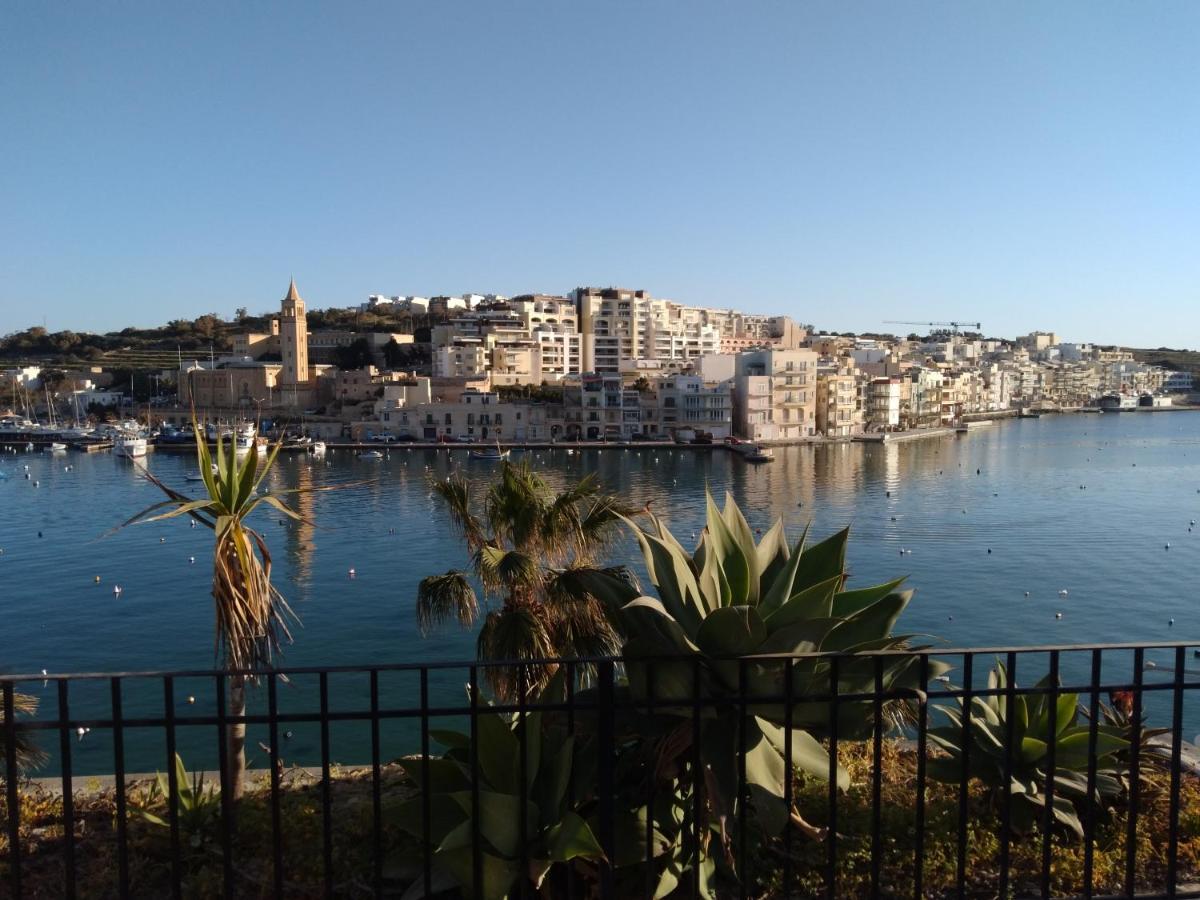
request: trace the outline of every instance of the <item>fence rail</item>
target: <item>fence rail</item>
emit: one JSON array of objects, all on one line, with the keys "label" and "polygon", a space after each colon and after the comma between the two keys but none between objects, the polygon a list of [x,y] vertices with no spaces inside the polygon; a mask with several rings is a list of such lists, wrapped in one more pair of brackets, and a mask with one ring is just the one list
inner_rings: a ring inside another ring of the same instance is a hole
[{"label": "fence rail", "polygon": [[[216,895],[430,896],[456,883],[474,896],[492,893],[495,879],[511,878],[511,896],[535,896],[542,876],[555,895],[618,897],[673,890],[672,896],[1027,896],[1200,897],[1200,844],[1183,846],[1200,827],[1199,753],[1184,737],[1200,684],[1200,668],[1188,670],[1189,643],[1019,647],[786,656],[613,658],[289,668],[245,673],[206,670],[1,676],[4,838],[0,838],[0,881],[14,898],[47,894],[47,883],[67,897],[88,895],[98,845],[116,864],[109,895],[143,896],[151,883],[178,898],[207,883]],[[206,825],[214,845],[198,855],[192,842],[189,800],[174,763],[182,735],[194,747],[201,732],[222,784]],[[58,841],[33,834],[26,820],[34,783],[19,767],[19,746],[32,742],[51,754],[62,789]],[[108,827],[79,829],[88,793],[72,791],[80,734],[110,746],[113,778]],[[226,735],[237,724],[264,730],[265,784],[235,801]],[[127,763],[148,730],[167,787],[158,802],[165,845],[145,839],[145,788],[129,784]],[[284,741],[301,724],[319,730],[310,807],[291,804]],[[574,858],[553,849],[567,816],[551,822],[539,778],[569,755],[560,806],[582,822]],[[352,752],[369,796],[359,805],[343,801],[334,748],[337,728],[354,724],[368,731]],[[549,669],[558,671],[557,693],[518,692],[512,703],[488,702],[481,686],[492,667],[516,672],[519,685],[532,683]],[[456,801],[467,825],[447,835],[440,806],[447,772],[433,750],[463,777]],[[247,803],[265,808],[268,860],[244,858]],[[497,839],[492,821],[509,813],[495,784],[497,766],[510,768],[514,842]],[[782,762],[775,799],[760,791],[761,732]],[[250,710],[239,716],[229,711],[229,681],[239,673],[257,682]],[[365,679],[366,701],[342,709],[331,679]],[[302,710],[281,709],[280,690],[313,679]],[[465,701],[443,698],[430,680],[464,675]],[[302,886],[293,869],[298,858],[320,862],[315,883]],[[778,831],[759,820],[764,808],[779,800],[788,817]],[[515,762],[499,754],[498,713],[516,744]],[[914,667],[915,685],[900,687],[889,682],[898,662]],[[18,697],[32,692],[42,699],[39,715],[19,715]],[[198,699],[177,689],[195,681],[209,686]],[[405,676],[405,692],[380,685],[388,675]],[[348,839],[362,851],[347,863],[338,851]],[[404,723],[404,738],[385,738],[388,723]],[[719,787],[727,770],[737,790],[725,797]],[[439,726],[446,719],[465,728],[455,737]],[[980,829],[993,829],[994,847],[980,839]],[[825,773],[811,761],[828,756]],[[588,853],[585,830],[599,847]]]}]

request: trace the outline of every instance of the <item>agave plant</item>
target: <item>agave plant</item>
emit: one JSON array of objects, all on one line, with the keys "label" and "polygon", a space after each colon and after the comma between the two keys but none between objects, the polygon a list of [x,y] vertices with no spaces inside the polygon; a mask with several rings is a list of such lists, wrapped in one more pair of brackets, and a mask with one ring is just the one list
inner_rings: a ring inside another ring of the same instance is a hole
[{"label": "agave plant", "polygon": [[[1088,800],[1089,724],[1079,724],[1080,708],[1077,693],[1059,693],[1052,707],[1048,693],[1020,694],[1015,683],[1011,686],[1012,722],[1008,716],[1008,680],[1005,666],[999,662],[988,674],[988,690],[1002,693],[971,698],[969,717],[970,751],[967,755],[969,776],[985,785],[994,804],[1002,803],[1006,764],[1010,772],[1011,821],[1018,832],[1028,832],[1045,814],[1050,740],[1054,741],[1054,795],[1051,809],[1054,822],[1077,837],[1084,836],[1078,808]],[[1096,777],[1093,799],[1097,809],[1109,808],[1122,792],[1122,764],[1119,757],[1130,744],[1123,736],[1125,729],[1114,725],[1097,725],[1095,753]],[[951,724],[929,730],[929,738],[946,753],[927,761],[928,771],[932,778],[957,784],[962,776],[963,738],[963,703],[960,697],[957,708],[941,706],[935,707]],[[1039,692],[1050,688],[1048,675],[1035,686]],[[1007,744],[1009,727],[1013,733],[1012,745]]]},{"label": "agave plant", "polygon": [[[480,506],[475,504],[468,480],[459,474],[435,483],[434,490],[445,504],[470,553],[473,571],[487,597],[500,599],[499,607],[488,612],[477,640],[477,655],[484,660],[533,660],[560,657],[591,658],[615,653],[619,642],[601,599],[609,592],[625,587],[631,578],[623,569],[598,569],[596,559],[620,523],[621,506],[590,475],[557,494],[527,465],[503,462],[499,479],[489,486]],[[463,572],[451,571],[421,580],[416,606],[418,624],[425,633],[440,622],[454,620],[465,628],[474,624],[480,607],[471,579]],[[501,700],[513,700],[522,691],[512,667],[487,666],[489,686]],[[549,666],[524,666],[526,693],[540,692],[556,670]]]},{"label": "agave plant", "polygon": [[[658,726],[677,737],[662,742],[680,763],[659,768],[678,771],[691,757],[693,743],[699,741],[705,777],[692,777],[708,795],[704,802],[720,834],[727,837],[729,816],[737,808],[738,758],[744,752],[748,796],[762,826],[773,834],[790,821],[813,835],[820,833],[784,804],[785,753],[789,730],[794,769],[824,779],[830,770],[828,753],[819,741],[830,722],[830,658],[804,656],[820,652],[886,651],[907,648],[912,635],[893,635],[891,630],[913,593],[897,590],[903,579],[867,588],[845,590],[847,529],[809,548],[803,536],[789,548],[781,519],[758,542],[736,502],[728,495],[723,511],[707,496],[707,523],[695,551],[689,554],[658,518],[650,514],[651,530],[634,527],[657,598],[626,591],[620,613],[627,638],[623,646],[632,700],[659,702]],[[873,691],[877,672],[885,691],[902,693],[916,688],[919,669],[915,656],[901,654],[839,659],[836,688],[839,695]],[[839,736],[844,739],[865,738],[874,724],[874,704],[850,700],[837,703]],[[696,701],[705,708],[699,732],[678,740],[681,716],[690,718]],[[785,704],[786,672],[790,671],[793,705]],[[702,848],[692,848],[690,865],[702,861]],[[946,670],[931,660],[929,678]],[[847,786],[847,774],[837,769],[839,786]],[[677,707],[660,705],[675,698],[683,702]]]},{"label": "agave plant", "polygon": [[[553,717],[534,710],[517,716],[483,711],[476,717],[477,741],[455,731],[430,730],[431,737],[448,749],[443,756],[402,761],[418,791],[428,778],[430,797],[419,794],[389,807],[389,814],[400,829],[419,841],[425,837],[424,811],[428,800],[433,875],[432,892],[426,895],[424,877],[417,876],[405,896],[406,900],[433,895],[457,888],[465,896],[490,900],[535,894],[542,896],[562,895],[563,886],[555,872],[580,860],[600,860],[605,856],[578,799],[588,799],[594,771],[593,757]],[[474,860],[478,853],[480,882],[476,884]],[[522,784],[522,745],[524,749],[524,779]],[[478,797],[478,820],[473,816]],[[562,675],[554,681],[562,688]],[[478,833],[479,847],[472,843]]]},{"label": "agave plant", "polygon": [[206,785],[204,774],[200,772],[189,774],[181,756],[176,754],[174,760],[176,779],[175,791],[171,792],[169,779],[165,773],[157,773],[155,781],[151,783],[144,803],[131,803],[131,809],[138,817],[159,828],[169,828],[170,824],[166,816],[166,810],[173,801],[180,830],[191,847],[200,847],[217,821],[220,808],[220,794],[213,785]]},{"label": "agave plant", "polygon": [[[254,452],[240,459],[235,442],[218,437],[215,452],[211,452],[200,425],[193,419],[199,470],[203,478],[204,495],[196,500],[176,491],[143,468],[143,475],[169,498],[141,511],[120,526],[159,521],[186,515],[214,532],[212,595],[216,604],[216,651],[232,674],[228,678],[229,714],[235,717],[245,716],[245,671],[269,666],[282,643],[291,639],[288,623],[296,619],[282,594],[271,581],[272,559],[265,538],[246,523],[252,513],[265,504],[295,521],[304,519],[281,500],[279,495],[323,489],[300,489],[259,494],[258,489],[277,458],[281,445],[278,441],[262,463]],[[229,764],[228,781],[223,787],[234,800],[242,796],[245,767],[245,723],[228,725],[226,735]]]}]

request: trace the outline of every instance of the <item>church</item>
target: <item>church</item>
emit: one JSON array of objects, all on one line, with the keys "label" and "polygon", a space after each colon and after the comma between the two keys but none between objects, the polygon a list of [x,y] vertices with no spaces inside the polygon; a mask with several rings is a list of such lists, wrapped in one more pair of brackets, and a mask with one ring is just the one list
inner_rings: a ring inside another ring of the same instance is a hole
[{"label": "church", "polygon": [[279,318],[271,320],[271,334],[243,334],[234,339],[234,356],[219,361],[212,368],[193,363],[179,372],[179,398],[181,406],[220,412],[236,410],[242,417],[252,417],[262,410],[282,410],[298,413],[317,404],[318,377],[328,366],[310,365],[305,305],[293,279],[282,302]]}]

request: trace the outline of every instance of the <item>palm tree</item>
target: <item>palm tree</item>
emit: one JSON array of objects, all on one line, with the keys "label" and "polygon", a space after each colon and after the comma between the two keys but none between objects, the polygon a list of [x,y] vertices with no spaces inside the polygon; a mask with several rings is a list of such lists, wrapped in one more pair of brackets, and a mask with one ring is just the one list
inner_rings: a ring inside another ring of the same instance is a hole
[{"label": "palm tree", "polygon": [[[300,493],[303,489],[259,494],[257,490],[279,454],[281,443],[276,443],[262,465],[254,451],[239,460],[234,439],[225,444],[218,436],[214,462],[201,427],[193,420],[198,461],[205,491],[199,499],[190,498],[169,487],[145,469],[142,474],[169,497],[132,517],[120,527],[187,515],[214,531],[212,596],[215,602],[216,652],[228,671],[228,707],[231,717],[243,717],[246,711],[245,690],[250,671],[268,667],[284,641],[290,641],[289,621],[298,621],[278,589],[271,583],[272,557],[263,536],[245,524],[248,517],[264,502],[290,518],[303,521],[302,517],[280,500],[278,494]],[[245,770],[245,722],[227,726],[225,738],[229,767],[222,786],[235,801],[242,796]]]},{"label": "palm tree", "polygon": [[[31,732],[17,732],[15,736],[15,754],[19,771],[36,768],[45,762],[46,754],[33,739]],[[14,719],[21,716],[31,717],[36,714],[38,701],[36,697],[13,691]],[[7,752],[5,740],[5,714],[3,704],[0,704],[0,758],[5,757]]]},{"label": "palm tree", "polygon": [[[477,639],[477,656],[484,661],[520,661],[564,657],[589,658],[613,654],[620,644],[601,595],[606,585],[626,587],[633,577],[624,567],[600,568],[596,563],[626,512],[590,475],[557,494],[526,463],[514,464],[504,461],[499,479],[488,488],[479,509],[473,504],[469,481],[460,474],[434,484],[471,556],[471,567],[487,598],[500,599],[499,608],[488,611]],[[454,570],[421,580],[416,603],[417,622],[424,634],[439,623],[454,620],[466,628],[475,623],[480,607],[469,575]],[[539,691],[554,673],[555,665],[523,666],[523,674],[510,667],[486,666],[486,678],[498,698],[506,702]]]}]

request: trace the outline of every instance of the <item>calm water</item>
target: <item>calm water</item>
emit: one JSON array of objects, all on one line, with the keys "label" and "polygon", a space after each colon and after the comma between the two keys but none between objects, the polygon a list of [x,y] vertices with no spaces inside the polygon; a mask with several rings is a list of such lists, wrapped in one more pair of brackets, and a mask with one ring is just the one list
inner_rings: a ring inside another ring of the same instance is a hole
[{"label": "calm water", "polygon": [[[686,544],[702,524],[704,489],[733,493],[756,529],[781,516],[796,533],[810,520],[818,537],[850,523],[852,583],[867,584],[906,574],[917,594],[899,630],[936,635],[952,646],[1200,639],[1195,587],[1200,570],[1200,512],[1200,414],[1065,416],[1013,421],[962,436],[883,446],[849,445],[781,449],[774,464],[752,467],[728,454],[651,449],[537,452],[534,465],[556,484],[592,471],[636,505],[650,501]],[[213,663],[208,531],[178,520],[105,533],[160,496],[129,463],[108,454],[0,456],[0,667],[7,672],[66,672],[206,668]],[[303,457],[282,458],[271,478],[272,490],[373,480],[369,485],[299,498],[301,509],[319,524],[315,529],[264,514],[259,521],[275,554],[277,582],[303,621],[283,659],[285,666],[470,659],[474,636],[452,628],[423,639],[413,623],[414,590],[421,577],[466,564],[465,555],[430,492],[430,481],[459,467],[486,480],[492,464],[467,461],[466,453],[393,450],[384,462],[362,462],[349,453],[334,453],[324,463]],[[76,768],[101,772],[111,766],[109,737],[96,731],[72,747]],[[190,455],[158,454],[147,459],[153,473],[188,493],[196,487],[183,479],[196,465]],[[335,676],[330,680],[333,709],[365,708],[366,676]],[[180,681],[175,704],[181,715],[213,711],[212,683]],[[71,687],[71,715],[108,715],[106,683]],[[131,683],[125,693],[126,714],[162,715],[162,686]],[[334,757],[347,762],[362,762],[368,728],[346,724],[335,729]],[[215,753],[215,729],[183,728],[179,743],[190,765]],[[145,734],[126,737],[131,769],[161,767],[161,748]],[[313,708],[314,681],[300,677],[279,688],[281,709]],[[386,703],[409,703],[418,695],[415,675],[397,674],[381,678]],[[431,677],[432,698],[459,702],[466,671],[449,670]],[[319,745],[316,729],[296,724],[284,755],[305,762]],[[388,756],[412,729],[397,721],[385,733]],[[43,698],[43,715],[55,715],[54,686],[25,685]],[[637,549],[631,537],[619,543],[615,554],[629,560]]]}]

